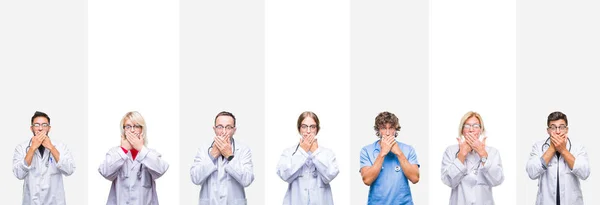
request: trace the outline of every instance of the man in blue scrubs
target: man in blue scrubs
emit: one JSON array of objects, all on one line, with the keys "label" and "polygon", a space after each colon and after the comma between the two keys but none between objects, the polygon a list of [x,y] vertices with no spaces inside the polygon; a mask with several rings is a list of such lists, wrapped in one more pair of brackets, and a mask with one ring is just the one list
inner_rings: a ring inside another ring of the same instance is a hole
[{"label": "man in blue scrubs", "polygon": [[416,153],[413,148],[409,145],[396,141],[396,138],[400,129],[398,118],[392,113],[386,112],[382,112],[376,118],[374,127],[376,134],[380,139],[373,143],[362,148],[360,156],[360,172],[364,183],[370,187],[368,200],[368,204],[391,204],[412,205],[413,203],[408,180],[415,184],[419,181],[419,166]]}]

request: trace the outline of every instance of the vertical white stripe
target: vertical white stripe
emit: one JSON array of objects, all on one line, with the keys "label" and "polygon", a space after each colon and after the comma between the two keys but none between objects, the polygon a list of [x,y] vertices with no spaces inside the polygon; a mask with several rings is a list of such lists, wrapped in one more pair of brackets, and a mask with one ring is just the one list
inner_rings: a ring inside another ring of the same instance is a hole
[{"label": "vertical white stripe", "polygon": [[177,174],[179,167],[179,11],[179,1],[140,1],[90,0],[88,6],[89,62],[88,82],[89,88],[88,102],[89,106],[89,142],[88,158],[89,168],[89,204],[105,204],[111,183],[100,176],[97,170],[109,148],[120,144],[119,122],[126,112],[135,110],[141,112],[147,123],[148,147],[157,150],[170,165],[168,172],[157,180],[157,192],[161,203],[179,204],[179,179]]},{"label": "vertical white stripe", "polygon": [[349,131],[349,54],[349,8],[349,1],[336,0],[332,1],[290,1],[268,0],[265,3],[265,50],[265,89],[266,133],[265,172],[267,192],[265,192],[266,204],[281,204],[288,185],[276,175],[276,165],[283,150],[298,143],[299,135],[296,129],[296,122],[300,113],[308,110],[313,111],[319,116],[322,129],[318,135],[319,145],[334,150],[341,173],[331,183],[335,204],[348,204],[350,174],[349,157],[350,138]]},{"label": "vertical white stripe", "polygon": [[[458,128],[461,116],[471,110],[479,112],[482,116],[489,136],[487,144],[498,149],[502,157],[505,179],[503,184],[493,188],[495,204],[515,204],[515,164],[516,158],[514,149],[516,137],[515,121],[516,117],[516,1],[510,1],[455,1],[431,0],[431,27],[430,31],[431,43],[431,96],[430,100],[431,112],[430,158],[431,164],[430,177],[440,176],[440,168],[443,152],[447,146],[457,143]],[[430,204],[447,204],[451,189],[438,180],[430,180],[430,193],[436,193],[431,199]]]}]

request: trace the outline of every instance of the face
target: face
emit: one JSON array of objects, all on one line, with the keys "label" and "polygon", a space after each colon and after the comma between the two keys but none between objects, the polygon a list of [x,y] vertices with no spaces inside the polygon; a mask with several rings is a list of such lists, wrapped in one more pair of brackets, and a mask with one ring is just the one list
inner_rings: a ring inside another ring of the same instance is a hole
[{"label": "face", "polygon": [[213,128],[214,131],[216,136],[221,136],[225,135],[227,139],[234,135],[236,128],[234,125],[234,120],[232,117],[228,116],[220,116],[216,119],[215,124]]},{"label": "face", "polygon": [[476,137],[478,138],[481,133],[481,127],[480,122],[475,116],[468,118],[463,125],[463,129],[462,132],[463,136],[468,135],[466,134],[471,134]]},{"label": "face", "polygon": [[309,136],[315,136],[317,133],[317,125],[314,119],[310,117],[307,117],[301,122],[300,133],[304,139],[305,138]]},{"label": "face", "polygon": [[560,120],[550,121],[549,128],[548,126],[547,131],[549,135],[553,135],[562,136],[568,133],[568,128],[565,121],[562,119],[558,119]]},{"label": "face", "polygon": [[130,133],[138,137],[142,136],[142,132],[143,132],[142,126],[135,122],[130,120],[131,119],[126,119],[123,126],[125,127],[123,128],[125,133]]},{"label": "face", "polygon": [[42,132],[46,133],[47,136],[49,132],[51,127],[49,124],[48,119],[44,117],[37,117],[35,118],[34,118],[33,122],[30,128],[32,132],[34,135],[38,135],[41,131]]},{"label": "face", "polygon": [[387,123],[383,126],[381,126],[377,129],[379,129],[380,137],[388,137],[390,136],[395,137],[396,130],[392,124],[391,123]]}]

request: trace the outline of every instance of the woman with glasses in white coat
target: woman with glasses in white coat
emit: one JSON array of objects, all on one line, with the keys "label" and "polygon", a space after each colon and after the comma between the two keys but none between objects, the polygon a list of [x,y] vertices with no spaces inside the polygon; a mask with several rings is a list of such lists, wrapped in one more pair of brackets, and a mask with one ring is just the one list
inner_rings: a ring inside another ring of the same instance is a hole
[{"label": "woman with glasses in white coat", "polygon": [[107,205],[127,204],[128,205],[158,205],[159,203],[157,196],[155,180],[161,177],[167,171],[169,167],[168,163],[161,159],[161,154],[152,149],[147,148],[146,126],[145,121],[139,112],[134,111],[127,113],[122,119],[120,124],[121,134],[120,146],[113,147],[108,152],[104,161],[100,166],[98,170],[103,177],[112,182],[111,188],[107,202]]},{"label": "woman with glasses in white coat", "polygon": [[504,179],[503,170],[500,156],[498,150],[492,147],[486,145],[486,137],[481,138],[485,133],[485,129],[483,121],[481,117],[478,113],[470,111],[463,116],[460,123],[459,130],[458,144],[447,147],[443,157],[441,169],[441,178],[444,184],[448,185],[452,189],[449,204],[454,205],[472,204],[477,205],[483,205],[494,204],[492,188],[501,184]]},{"label": "woman with glasses in white coat", "polygon": [[283,203],[285,205],[305,205],[309,204],[328,205],[333,204],[331,188],[329,183],[338,175],[339,171],[334,152],[329,149],[319,146],[316,136],[320,130],[319,119],[315,113],[307,111],[302,113],[299,117],[297,123],[297,129],[301,136],[299,143],[285,150],[281,156],[277,168],[277,173],[281,179],[288,183],[288,188]]}]

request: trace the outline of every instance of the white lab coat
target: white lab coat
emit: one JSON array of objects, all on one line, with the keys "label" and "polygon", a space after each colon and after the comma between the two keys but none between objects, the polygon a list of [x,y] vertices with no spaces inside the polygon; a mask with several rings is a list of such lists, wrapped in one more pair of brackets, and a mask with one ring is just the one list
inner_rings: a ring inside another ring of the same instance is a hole
[{"label": "white lab coat", "polygon": [[31,143],[29,140],[18,145],[15,149],[13,159],[13,174],[20,180],[24,180],[23,189],[23,205],[62,205],[66,204],[62,175],[69,176],[74,172],[75,168],[74,161],[70,151],[66,145],[56,141],[51,142],[60,154],[58,163],[47,148],[44,152],[43,158],[38,150],[36,150],[29,167],[26,163],[25,157]]},{"label": "white lab coat", "polygon": [[[542,147],[545,142],[545,140],[534,144],[527,163],[526,170],[530,178],[538,180],[538,190],[536,204],[539,205],[556,204],[557,168],[560,173],[560,204],[569,205],[583,205],[583,199],[579,179],[586,180],[590,174],[590,169],[588,161],[588,156],[584,146],[577,144],[572,144],[570,152],[575,158],[575,162],[572,171],[568,166],[562,155],[558,161],[556,154],[549,162],[548,165],[543,165],[542,156],[546,149],[542,151]],[[570,147],[567,143],[567,149]]]},{"label": "white lab coat", "polygon": [[498,151],[494,147],[486,146],[485,148],[488,154],[488,157],[485,165],[481,165],[480,158],[478,154],[474,151],[468,153],[465,159],[464,164],[460,162],[456,155],[459,150],[459,145],[452,145],[447,148],[442,161],[441,172],[441,178],[444,184],[452,188],[449,205],[462,205],[466,204],[475,205],[493,205],[494,203],[492,191],[492,187],[500,185],[504,180],[501,158]]},{"label": "white lab coat", "polygon": [[230,162],[222,157],[213,158],[209,154],[209,150],[210,144],[202,145],[198,150],[190,170],[190,176],[193,183],[202,187],[199,196],[199,205],[244,205],[247,203],[244,188],[249,186],[254,180],[252,157],[250,148],[239,142],[232,140],[232,146],[234,157]]},{"label": "white lab coat", "polygon": [[110,149],[106,155],[105,159],[98,169],[99,172],[103,177],[112,182],[111,188],[107,202],[107,205],[127,204],[128,205],[158,205],[159,201],[157,196],[155,180],[162,176],[168,170],[169,166],[167,162],[161,159],[161,154],[154,150],[144,147],[138,152],[135,160],[132,160],[131,152],[125,153],[119,145]]},{"label": "white lab coat", "polygon": [[283,203],[285,205],[329,205],[333,204],[332,191],[329,183],[338,175],[339,171],[334,152],[329,149],[319,146],[314,153],[309,154],[300,147],[294,146],[284,150],[278,163],[277,169],[277,173],[281,179],[288,183],[288,188]]}]

